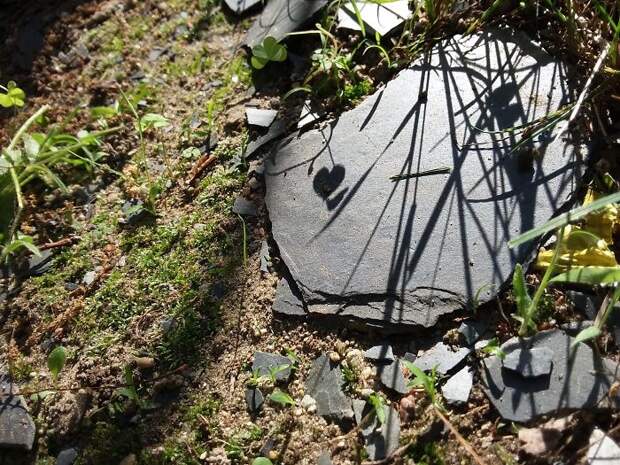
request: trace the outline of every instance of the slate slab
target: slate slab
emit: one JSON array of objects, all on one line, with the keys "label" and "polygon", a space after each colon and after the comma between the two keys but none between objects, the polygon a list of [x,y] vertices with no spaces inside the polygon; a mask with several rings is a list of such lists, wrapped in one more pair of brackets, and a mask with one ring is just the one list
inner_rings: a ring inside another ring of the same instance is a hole
[{"label": "slate slab", "polygon": [[407,386],[407,381],[404,376],[403,371],[403,365],[400,360],[397,360],[388,365],[380,365],[378,368],[378,374],[379,374],[381,383],[387,388],[399,394],[403,395],[410,391]]},{"label": "slate slab", "polygon": [[[517,262],[528,262],[537,246],[533,241],[510,251],[506,244],[509,239],[548,220],[570,197],[584,167],[567,142],[541,134],[530,151],[512,151],[519,139],[489,132],[528,123],[560,107],[570,99],[564,82],[565,68],[522,35],[491,31],[465,37],[457,36],[438,44],[426,58],[421,58],[353,110],[344,113],[331,124],[283,141],[266,165],[266,202],[272,223],[272,231],[284,261],[299,286],[310,312],[386,327],[433,326],[439,318],[465,306],[483,286],[479,302],[486,303],[507,280]],[[449,173],[407,178],[442,166],[450,168]],[[406,178],[396,182],[390,179],[396,174]],[[540,155],[533,160],[527,153]]]},{"label": "slate slab", "polygon": [[465,366],[450,378],[441,389],[444,398],[448,405],[459,406],[467,403],[473,384],[473,373],[470,367]]},{"label": "slate slab", "polygon": [[264,38],[268,36],[272,36],[279,41],[285,38],[288,33],[296,30],[309,20],[310,18],[328,3],[328,0],[270,0],[260,15],[250,28],[245,38],[245,42],[248,47],[252,48],[261,43]]},{"label": "slate slab", "polygon": [[267,241],[262,241],[261,245],[260,256],[260,271],[264,273],[269,273],[269,268],[271,265],[271,259],[269,247]]},{"label": "slate slab", "polygon": [[320,113],[314,109],[311,101],[309,99],[303,103],[298,122],[296,127],[299,129],[303,128],[315,122],[321,118]]},{"label": "slate slab", "polygon": [[[356,3],[366,30],[372,34],[376,32],[383,36],[388,34],[397,28],[412,15],[408,0],[396,0],[391,2],[381,3],[358,1]],[[361,27],[357,19],[355,9],[352,3],[344,3],[337,13],[338,19],[338,27],[359,31],[361,31]]]},{"label": "slate slab", "polygon": [[613,377],[607,368],[607,362],[594,353],[587,344],[579,344],[572,347],[574,339],[560,330],[542,331],[528,339],[512,338],[500,347],[508,357],[513,351],[542,348],[550,349],[552,355],[552,370],[550,375],[533,378],[525,378],[516,372],[504,368],[500,359],[496,356],[485,358],[481,372],[484,391],[504,419],[519,422],[527,422],[539,416],[556,412],[598,407],[603,408],[599,403],[606,395],[613,381]]},{"label": "slate slab", "polygon": [[326,354],[322,354],[321,356],[314,360],[305,384],[306,390],[305,392],[316,400],[317,406],[317,413],[327,419],[333,421],[340,423],[353,418],[352,402],[344,393],[342,389],[344,378],[341,370],[339,366],[331,361]]},{"label": "slate slab", "polygon": [[590,465],[620,465],[620,448],[615,441],[606,434],[600,428],[595,428],[591,434],[589,441],[589,448],[586,457],[586,462]]},{"label": "slate slab", "polygon": [[363,354],[365,358],[374,362],[383,363],[390,363],[395,360],[392,347],[390,344],[382,344],[371,347],[367,350]]},{"label": "slate slab", "polygon": [[541,348],[523,349],[518,349],[513,351],[506,356],[503,363],[505,369],[511,370],[525,378],[533,378],[551,374],[553,359],[553,352],[548,347],[539,347]]},{"label": "slate slab", "polygon": [[414,360],[413,364],[424,371],[429,371],[436,367],[438,373],[444,375],[449,373],[459,366],[472,351],[470,347],[464,347],[454,350],[443,342],[439,342],[429,350],[425,352]]},{"label": "slate slab", "polygon": [[56,465],[73,465],[78,456],[78,451],[74,448],[69,448],[61,451],[58,455],[56,459]]},{"label": "slate slab", "polygon": [[286,278],[282,278],[278,283],[276,291],[276,294],[272,308],[273,311],[278,314],[291,317],[305,317],[306,313],[302,299],[298,289],[292,288]]},{"label": "slate slab", "polygon": [[486,329],[486,325],[481,322],[462,322],[457,331],[462,335],[464,340],[467,345],[471,346],[475,344],[482,335]]},{"label": "slate slab", "polygon": [[11,384],[9,377],[0,373],[0,450],[5,449],[17,449],[31,451],[34,442],[36,431],[35,425],[28,411],[25,401],[23,397],[15,394],[15,389]]},{"label": "slate slab", "polygon": [[[291,371],[290,367],[292,363],[290,359],[281,355],[257,351],[254,355],[254,359],[252,367],[252,371],[258,371],[259,376],[270,376],[272,370],[277,370],[275,376],[276,381],[287,381],[291,375]],[[288,368],[281,370],[276,369],[283,366],[288,366]]]},{"label": "slate slab", "polygon": [[[361,429],[361,431],[366,443],[366,449],[369,460],[380,460],[385,458],[398,448],[400,436],[400,418],[397,410],[388,406],[384,406],[385,420],[383,426],[374,415],[371,421]],[[354,407],[356,423],[359,425],[364,418],[371,412],[372,407],[363,400],[356,399],[353,403]]]}]

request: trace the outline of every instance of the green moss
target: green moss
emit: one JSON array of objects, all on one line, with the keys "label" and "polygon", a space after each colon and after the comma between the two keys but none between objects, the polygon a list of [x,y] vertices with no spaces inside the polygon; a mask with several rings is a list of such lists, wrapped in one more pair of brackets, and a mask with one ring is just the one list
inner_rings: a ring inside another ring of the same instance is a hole
[{"label": "green moss", "polygon": [[342,98],[347,102],[351,104],[357,103],[363,97],[371,93],[373,89],[372,83],[369,81],[364,79],[356,83],[348,83],[344,86]]},{"label": "green moss", "polygon": [[76,465],[103,465],[116,464],[129,454],[133,452],[139,451],[140,445],[139,439],[141,434],[138,427],[134,426],[130,428],[122,428],[114,424],[108,423],[100,422],[95,425],[88,442],[83,452],[76,461]]}]

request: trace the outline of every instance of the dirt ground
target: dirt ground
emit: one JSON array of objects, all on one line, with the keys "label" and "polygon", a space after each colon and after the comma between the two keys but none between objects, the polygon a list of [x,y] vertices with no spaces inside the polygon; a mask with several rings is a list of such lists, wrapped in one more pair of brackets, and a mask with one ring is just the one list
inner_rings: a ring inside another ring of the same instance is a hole
[{"label": "dirt ground", "polygon": [[[48,120],[72,132],[118,126],[118,131],[104,139],[102,165],[91,174],[69,169],[62,176],[69,181],[67,192],[34,184],[26,193],[27,204],[22,229],[42,244],[68,239],[66,246],[53,248],[51,267],[42,275],[7,279],[0,326],[7,348],[0,356],[0,368],[9,370],[26,396],[37,427],[36,449],[28,456],[9,454],[0,463],[54,464],[59,451],[73,446],[79,453],[76,463],[93,465],[250,463],[255,457],[266,456],[281,464],[315,464],[323,451],[329,451],[334,464],[362,463],[365,459],[361,440],[355,429],[342,429],[298,406],[285,408],[269,402],[257,417],[248,413],[244,398],[254,351],[293,353],[300,361],[287,390],[294,399],[301,399],[310,363],[324,351],[349,363],[356,375],[349,387],[355,395],[377,383],[372,368],[359,354],[384,336],[316,321],[274,320],[271,310],[277,282],[283,271],[275,244],[269,239],[269,223],[263,203],[264,185],[255,165],[238,160],[241,149],[257,132],[246,127],[244,107],[248,103],[281,110],[293,124],[303,97],[282,98],[285,92],[299,84],[306,69],[294,70],[290,64],[277,64],[267,76],[252,70],[240,42],[256,13],[237,18],[209,0],[134,0],[19,2],[10,0],[0,13],[0,84],[13,79],[27,92],[27,105],[23,111],[0,110],[0,144],[4,145],[35,108],[49,104]],[[576,463],[584,458],[587,426],[594,422],[612,430],[618,423],[617,415],[578,411],[560,445],[543,457],[526,456],[520,449],[516,427],[501,420],[477,384],[467,405],[448,412],[448,421],[487,464],[538,463]],[[401,443],[414,445],[392,463],[443,464],[476,463],[460,441],[434,413],[423,392],[413,392],[404,402],[385,394],[411,420],[403,426]],[[147,200],[134,118],[126,111],[101,121],[89,109],[122,103],[124,92],[140,112],[162,114],[171,125],[144,134],[148,157],[146,176],[155,179],[160,191],[154,216],[127,222],[126,202]],[[324,103],[327,114],[342,112],[394,73],[370,55],[361,70],[371,87],[344,101],[327,96]],[[68,349],[68,364],[55,384],[46,367],[47,353],[58,344]],[[258,215],[244,220],[230,210],[239,193],[259,204]],[[269,274],[260,271],[262,241],[270,241],[272,262]],[[311,40],[291,40],[290,49],[301,55],[316,46]],[[403,354],[417,334],[393,338],[396,353]],[[216,161],[192,180],[195,167],[211,154]],[[583,56],[573,62],[578,71],[595,57]],[[121,392],[130,379],[137,393],[131,398]],[[457,21],[441,33],[448,34],[465,26]],[[412,58],[404,50],[399,54],[403,64]],[[562,312],[562,295],[556,295],[557,308]],[[458,319],[439,331],[454,328]]]}]

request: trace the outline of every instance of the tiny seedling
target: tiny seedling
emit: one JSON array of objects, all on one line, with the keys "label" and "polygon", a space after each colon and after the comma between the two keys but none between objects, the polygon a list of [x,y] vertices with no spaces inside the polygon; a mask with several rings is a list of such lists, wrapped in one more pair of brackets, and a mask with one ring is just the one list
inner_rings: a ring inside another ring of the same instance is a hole
[{"label": "tiny seedling", "polygon": [[386,402],[385,398],[378,393],[374,392],[368,397],[368,401],[373,408],[374,413],[380,424],[385,424],[385,408]]},{"label": "tiny seedling", "polygon": [[256,45],[252,50],[252,54],[251,63],[254,68],[258,70],[262,69],[270,62],[282,62],[286,60],[287,56],[287,51],[286,47],[278,42],[274,37],[269,36],[264,38],[261,44]]},{"label": "tiny seedling", "polygon": [[26,95],[24,91],[18,87],[14,81],[8,82],[6,87],[0,85],[0,106],[6,108],[16,107],[20,108],[24,106],[25,102]]},{"label": "tiny seedling", "polygon": [[267,369],[269,369],[269,377],[272,382],[275,383],[277,379],[277,375],[282,372],[290,368],[292,366],[290,365],[279,365],[277,366],[271,366]]},{"label": "tiny seedling", "polygon": [[282,406],[295,406],[295,400],[287,393],[277,388],[270,394],[269,399],[273,402],[279,404]]},{"label": "tiny seedling", "polygon": [[60,373],[65,365],[66,359],[66,351],[63,346],[58,346],[49,354],[47,362],[48,368],[52,376],[53,381],[56,382]]},{"label": "tiny seedling", "polygon": [[409,361],[403,360],[403,362],[408,370],[415,377],[409,381],[408,385],[410,388],[417,387],[422,387],[429,398],[433,406],[439,409],[443,409],[438,395],[437,388],[438,376],[437,378],[436,367],[433,367],[430,374],[427,374],[422,370]]},{"label": "tiny seedling", "polygon": [[252,465],[273,465],[273,463],[269,458],[263,457],[257,457],[252,461]]},{"label": "tiny seedling", "polygon": [[486,353],[490,355],[494,355],[503,360],[506,356],[505,352],[500,348],[499,342],[497,338],[492,338],[488,343],[482,350],[485,354]]}]

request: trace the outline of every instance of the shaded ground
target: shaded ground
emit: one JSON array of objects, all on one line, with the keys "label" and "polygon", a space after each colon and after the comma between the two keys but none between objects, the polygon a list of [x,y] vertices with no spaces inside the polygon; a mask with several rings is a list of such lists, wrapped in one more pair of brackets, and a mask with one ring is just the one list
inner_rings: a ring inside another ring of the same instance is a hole
[{"label": "shaded ground", "polygon": [[[168,129],[147,133],[150,172],[161,193],[156,203],[156,217],[127,225],[123,206],[127,200],[146,200],[145,177],[136,158],[139,142],[130,113],[115,115],[105,124],[122,128],[106,140],[107,164],[123,176],[102,168],[89,177],[71,171],[63,174],[71,181],[68,194],[37,186],[28,193],[28,209],[22,230],[36,237],[39,244],[75,236],[75,245],[54,251],[53,265],[45,275],[27,278],[4,304],[1,328],[9,349],[0,356],[4,370],[10,361],[15,380],[26,390],[43,390],[52,384],[44,362],[51,347],[61,344],[69,350],[69,360],[58,386],[86,386],[82,391],[54,392],[28,401],[38,428],[36,450],[26,460],[51,465],[62,448],[77,447],[81,464],[115,464],[133,453],[140,464],[249,463],[271,439],[281,464],[315,463],[322,449],[332,449],[335,463],[357,463],[363,460],[362,446],[356,434],[341,438],[341,429],[299,408],[281,408],[270,403],[255,419],[247,413],[244,397],[253,351],[281,352],[289,348],[302,362],[287,391],[299,400],[311,361],[325,350],[343,358],[382,339],[380,334],[360,333],[330,325],[272,321],[271,309],[276,283],[283,270],[272,243],[273,274],[259,271],[261,242],[269,237],[270,225],[262,205],[264,187],[260,176],[238,161],[239,151],[254,134],[245,125],[244,105],[249,102],[295,115],[302,97],[282,102],[278,97],[299,82],[289,64],[276,65],[269,74],[252,73],[240,44],[251,18],[235,19],[208,1],[172,0],[165,2],[110,1],[58,2],[44,8],[16,1],[0,21],[0,32],[9,37],[0,54],[0,83],[14,78],[30,95],[25,113],[0,112],[2,144],[37,106],[51,104],[50,121],[67,119],[68,130],[97,126],[87,109],[121,102],[120,88],[135,102],[140,112],[160,113],[172,123]],[[450,413],[450,420],[488,463],[514,463],[520,452],[515,430],[494,413],[478,386],[467,405]],[[472,462],[457,440],[436,427],[426,399],[421,392],[415,397],[414,420],[404,428],[402,439],[422,438],[403,460],[429,464]],[[392,74],[369,52],[363,79],[346,82],[341,100],[328,93],[325,101],[326,111],[339,113]],[[588,435],[579,426],[595,422],[607,430],[616,425],[616,417],[582,412],[559,450],[568,462],[583,456]],[[192,168],[208,150],[216,134],[219,142],[211,152],[217,160],[193,185],[187,182]],[[230,210],[239,193],[259,204],[259,216],[242,220]],[[357,365],[347,382],[352,392],[373,384],[370,364]],[[131,368],[139,397],[131,400],[119,393],[126,365]],[[32,54],[24,53],[22,35],[25,27],[34,27],[43,39],[27,45]],[[395,350],[402,355],[417,336],[394,339]],[[291,50],[308,53],[318,42],[292,41]],[[413,56],[405,50],[398,52],[405,64]],[[556,311],[566,313],[558,294]],[[500,324],[499,334],[508,333],[505,322]],[[15,456],[1,458],[12,464]],[[539,457],[541,464],[554,460]]]}]

